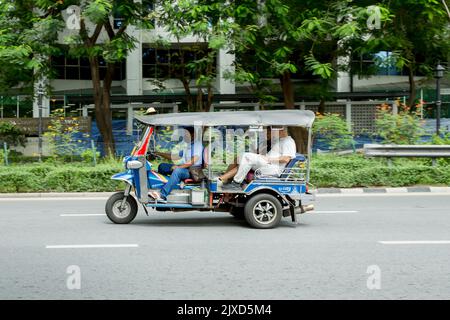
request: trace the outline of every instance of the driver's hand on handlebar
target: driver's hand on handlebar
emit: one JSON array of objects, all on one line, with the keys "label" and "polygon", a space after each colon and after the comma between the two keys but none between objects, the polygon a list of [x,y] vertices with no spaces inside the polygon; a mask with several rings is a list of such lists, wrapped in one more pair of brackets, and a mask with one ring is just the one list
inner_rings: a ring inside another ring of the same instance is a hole
[{"label": "driver's hand on handlebar", "polygon": [[150,152],[147,152],[146,158],[150,161],[155,160],[156,156],[153,152],[149,151]]}]

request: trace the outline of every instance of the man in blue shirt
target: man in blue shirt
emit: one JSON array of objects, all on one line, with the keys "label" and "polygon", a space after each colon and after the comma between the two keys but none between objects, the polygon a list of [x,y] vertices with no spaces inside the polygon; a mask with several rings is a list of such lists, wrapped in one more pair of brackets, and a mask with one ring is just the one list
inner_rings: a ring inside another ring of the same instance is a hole
[{"label": "man in blue shirt", "polygon": [[[202,167],[202,161],[203,149],[201,137],[194,137],[194,127],[187,127],[185,131],[184,141],[190,141],[186,149],[182,151],[181,159],[181,163],[177,165],[172,165],[170,169],[172,172],[167,183],[162,187],[160,192],[155,191],[151,191],[150,194],[154,199],[160,202],[164,202],[167,201],[167,197],[174,188],[183,180],[190,178],[189,167]],[[155,153],[170,160],[172,155],[163,153]]]}]

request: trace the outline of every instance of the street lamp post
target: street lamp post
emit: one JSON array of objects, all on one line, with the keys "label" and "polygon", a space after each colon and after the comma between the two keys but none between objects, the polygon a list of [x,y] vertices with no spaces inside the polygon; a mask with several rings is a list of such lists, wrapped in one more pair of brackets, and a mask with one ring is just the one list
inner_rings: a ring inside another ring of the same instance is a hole
[{"label": "street lamp post", "polygon": [[443,78],[445,69],[442,65],[438,64],[436,67],[434,77],[435,75],[436,81],[436,134],[439,135],[440,129],[440,125],[441,107],[442,101],[441,103],[440,83],[441,78]]},{"label": "street lamp post", "polygon": [[38,150],[39,162],[42,162],[42,101],[44,92],[42,86],[43,85],[39,85],[37,93],[38,95],[38,108],[39,114],[38,133]]}]

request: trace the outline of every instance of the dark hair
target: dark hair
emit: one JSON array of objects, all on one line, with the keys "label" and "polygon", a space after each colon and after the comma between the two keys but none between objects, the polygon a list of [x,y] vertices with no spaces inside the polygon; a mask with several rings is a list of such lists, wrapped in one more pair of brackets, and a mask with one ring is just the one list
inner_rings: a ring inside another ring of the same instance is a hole
[{"label": "dark hair", "polygon": [[189,132],[191,136],[193,136],[195,131],[194,128],[195,127],[185,127],[184,129],[188,131]]}]

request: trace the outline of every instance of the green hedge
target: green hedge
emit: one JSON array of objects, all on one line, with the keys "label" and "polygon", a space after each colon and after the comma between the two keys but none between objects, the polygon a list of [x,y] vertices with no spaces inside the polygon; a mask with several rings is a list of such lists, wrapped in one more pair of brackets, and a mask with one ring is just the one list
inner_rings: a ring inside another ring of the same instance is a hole
[{"label": "green hedge", "polygon": [[119,165],[115,166],[105,165],[101,165],[94,167],[71,166],[67,165],[62,166],[36,165],[17,166],[19,167],[9,166],[11,167],[1,167],[0,172],[0,192],[4,193],[7,192],[88,192],[113,191],[121,188],[121,183],[110,179],[113,174],[120,172],[124,168]]},{"label": "green hedge", "polygon": [[388,167],[386,159],[374,158],[366,158],[360,155],[339,156],[325,155],[321,155],[313,157],[310,182],[319,187],[359,187],[380,186],[395,187],[419,185],[450,185],[450,167],[445,161],[439,161],[436,167],[431,166],[431,159],[393,159],[392,167]]},{"label": "green hedge", "polygon": [[[392,167],[388,167],[384,159],[367,159],[359,155],[339,156],[320,155],[313,158],[311,172],[311,183],[318,187],[344,187],[390,186],[394,187],[418,185],[450,185],[450,166],[444,163],[432,168],[430,160],[419,160],[401,159],[395,160]],[[101,164],[95,167],[69,164],[65,165],[34,164],[15,166],[0,166],[0,193],[19,192],[91,192],[120,190],[124,187],[121,182],[111,180],[110,178],[113,174],[123,171],[123,166],[119,163],[112,163],[106,164]]]}]

